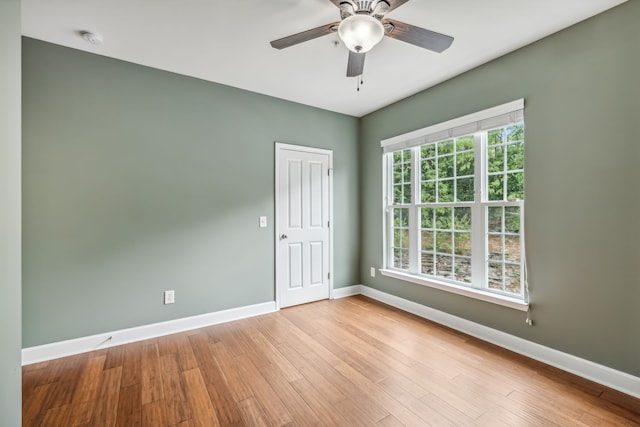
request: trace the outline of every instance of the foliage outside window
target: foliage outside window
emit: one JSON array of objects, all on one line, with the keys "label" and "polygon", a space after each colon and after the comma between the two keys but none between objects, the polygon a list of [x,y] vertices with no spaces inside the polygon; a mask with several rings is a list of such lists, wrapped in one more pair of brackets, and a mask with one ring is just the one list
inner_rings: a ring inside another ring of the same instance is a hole
[{"label": "foliage outside window", "polygon": [[523,226],[524,186],[524,125],[522,121],[434,142],[415,144],[409,148],[386,152],[387,188],[386,201],[387,221],[387,267],[421,277],[497,293],[520,299],[524,296]]}]

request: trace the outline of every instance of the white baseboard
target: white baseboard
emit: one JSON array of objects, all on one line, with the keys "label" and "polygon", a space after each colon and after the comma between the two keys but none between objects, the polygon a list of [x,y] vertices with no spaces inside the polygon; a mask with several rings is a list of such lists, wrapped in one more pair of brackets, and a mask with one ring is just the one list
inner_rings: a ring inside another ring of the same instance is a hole
[{"label": "white baseboard", "polygon": [[640,399],[640,378],[539,344],[497,330],[396,296],[362,285],[356,285],[348,288],[358,288],[361,294],[384,303],[475,337],[571,373]]},{"label": "white baseboard", "polygon": [[213,325],[274,312],[278,310],[274,301],[189,317],[100,334],[22,349],[22,364],[26,365],[53,359],[129,343]]},{"label": "white baseboard", "polygon": [[355,295],[362,294],[362,285],[352,285],[354,286],[350,286],[334,289],[333,294],[334,299],[342,298]]}]

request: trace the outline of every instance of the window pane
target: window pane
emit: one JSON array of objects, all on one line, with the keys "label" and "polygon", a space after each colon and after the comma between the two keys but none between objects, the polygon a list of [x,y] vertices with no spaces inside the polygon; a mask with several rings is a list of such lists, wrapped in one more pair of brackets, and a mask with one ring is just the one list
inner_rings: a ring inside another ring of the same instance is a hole
[{"label": "window pane", "polygon": [[447,180],[445,181],[438,181],[438,197],[437,202],[454,202],[453,191],[454,180]]},{"label": "window pane", "polygon": [[455,207],[454,210],[454,226],[455,230],[461,230],[463,231],[470,230],[471,226],[471,208],[463,207]]},{"label": "window pane", "polygon": [[455,250],[454,252],[456,255],[471,256],[471,233],[455,233]]},{"label": "window pane", "polygon": [[393,169],[394,170],[393,181],[394,184],[400,183],[402,182],[403,174],[403,169],[402,164],[394,164]]},{"label": "window pane", "polygon": [[494,232],[501,233],[503,232],[502,227],[502,217],[503,207],[488,207],[488,232]]},{"label": "window pane", "polygon": [[454,270],[455,280],[466,283],[470,284],[472,283],[471,270],[471,259],[469,258],[455,257],[455,266]]},{"label": "window pane", "polygon": [[507,170],[520,170],[524,169],[524,143],[518,143],[511,145],[507,146]]},{"label": "window pane", "polygon": [[452,229],[452,208],[436,208],[436,228],[448,230]]},{"label": "window pane", "polygon": [[450,178],[454,178],[454,156],[447,156],[443,157],[438,157],[438,179]]},{"label": "window pane", "polygon": [[409,269],[409,257],[408,250],[402,249],[395,249],[394,254],[394,267],[404,269]]},{"label": "window pane", "polygon": [[503,129],[496,129],[498,130],[493,130],[488,132],[488,141],[489,145],[493,145],[500,144],[504,142],[503,137]]},{"label": "window pane", "polygon": [[469,178],[456,179],[456,201],[467,202],[474,201],[474,178],[471,177]]},{"label": "window pane", "polygon": [[394,247],[399,248],[408,248],[408,241],[409,237],[408,230],[406,229],[395,229],[394,232]]},{"label": "window pane", "polygon": [[427,251],[433,251],[434,247],[434,232],[430,231],[423,231],[421,232],[422,236],[421,242],[422,244],[421,249]]},{"label": "window pane", "polygon": [[474,152],[466,152],[464,153],[460,153],[456,155],[456,176],[472,176],[474,173]]},{"label": "window pane", "polygon": [[447,140],[449,141],[438,142],[437,147],[438,155],[448,154],[453,152],[454,145],[452,140]]},{"label": "window pane", "polygon": [[436,179],[436,163],[435,159],[431,158],[432,159],[427,159],[422,161],[421,168],[421,180],[423,181]]},{"label": "window pane", "polygon": [[522,141],[524,138],[524,125],[525,124],[521,123],[519,124],[510,126],[506,128],[507,140],[510,141]]},{"label": "window pane", "polygon": [[421,210],[421,228],[426,229],[432,229],[433,227],[433,220],[434,210],[432,209],[424,208],[422,209]]},{"label": "window pane", "polygon": [[488,285],[490,289],[494,289],[501,290],[503,289],[503,284],[502,263],[488,263]]},{"label": "window pane", "polygon": [[436,185],[435,181],[426,182],[422,183],[421,193],[422,203],[431,203],[436,201]]},{"label": "window pane", "polygon": [[452,253],[453,243],[453,232],[436,232],[436,252],[448,254]]},{"label": "window pane", "polygon": [[403,182],[407,183],[411,181],[411,165],[410,163],[406,163],[404,164],[403,165]]},{"label": "window pane", "polygon": [[521,254],[520,237],[518,236],[505,236],[505,260],[516,263],[520,263],[521,258]]},{"label": "window pane", "polygon": [[490,147],[487,150],[487,165],[489,173],[500,172],[504,171],[504,147],[500,146]]},{"label": "window pane", "polygon": [[408,269],[409,267],[409,255],[408,251],[409,245],[409,240],[408,217],[409,209],[405,208],[397,208],[393,210],[393,226],[392,230],[393,234],[393,266],[397,268]]},{"label": "window pane", "polygon": [[491,201],[504,200],[504,190],[503,186],[504,180],[503,181],[504,175],[492,175],[488,177],[488,199]]},{"label": "window pane", "polygon": [[456,141],[456,151],[458,152],[468,150],[473,150],[474,146],[474,137],[472,136],[464,136],[466,137],[458,138]]},{"label": "window pane", "polygon": [[514,173],[507,173],[507,200],[513,201],[514,200],[524,200],[524,174],[521,172]]},{"label": "window pane", "polygon": [[502,236],[500,235],[488,235],[488,252],[489,250],[488,256],[489,260],[502,261],[503,257]]},{"label": "window pane", "polygon": [[445,255],[436,255],[436,275],[441,277],[448,278],[453,278],[452,266],[453,264],[453,257]]},{"label": "window pane", "polygon": [[408,209],[404,208],[399,208],[401,209],[395,208],[397,209],[393,209],[394,221],[394,227],[408,227]]},{"label": "window pane", "polygon": [[393,204],[411,203],[411,150],[404,150],[402,151],[393,153]]},{"label": "window pane", "polygon": [[433,275],[435,274],[434,267],[434,254],[424,253],[422,254],[421,265],[421,272],[424,274]]},{"label": "window pane", "polygon": [[435,150],[435,144],[429,144],[421,147],[421,156],[423,159],[435,157],[436,153]]},{"label": "window pane", "polygon": [[403,187],[403,203],[405,204],[409,204],[412,202],[411,189],[411,184],[404,184]]},{"label": "window pane", "polygon": [[505,228],[507,233],[520,233],[520,207],[514,206],[505,207]]},{"label": "window pane", "polygon": [[403,199],[402,192],[402,185],[394,185],[393,190],[393,203],[395,204],[399,204],[401,203]]},{"label": "window pane", "polygon": [[513,265],[505,264],[505,291],[512,293],[519,294],[521,291],[521,284],[520,265]]}]

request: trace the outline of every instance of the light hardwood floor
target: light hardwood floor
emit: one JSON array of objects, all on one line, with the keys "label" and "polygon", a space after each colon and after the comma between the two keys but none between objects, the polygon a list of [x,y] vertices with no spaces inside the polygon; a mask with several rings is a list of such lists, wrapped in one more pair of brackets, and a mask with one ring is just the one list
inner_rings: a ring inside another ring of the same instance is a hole
[{"label": "light hardwood floor", "polygon": [[359,296],[331,301],[324,301],[285,309],[281,312],[23,367],[23,426],[30,426],[313,426],[620,426],[640,425],[640,401],[612,390],[363,297]]}]

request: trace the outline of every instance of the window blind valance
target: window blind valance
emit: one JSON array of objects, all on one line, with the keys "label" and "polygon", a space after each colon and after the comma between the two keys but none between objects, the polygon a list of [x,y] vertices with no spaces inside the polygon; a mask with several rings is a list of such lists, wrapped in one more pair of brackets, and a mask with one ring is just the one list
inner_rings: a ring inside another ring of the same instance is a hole
[{"label": "window blind valance", "polygon": [[481,131],[488,130],[521,122],[524,118],[524,98],[515,101],[481,111],[401,135],[381,141],[383,152],[391,152],[425,144],[432,143],[472,134]]}]

